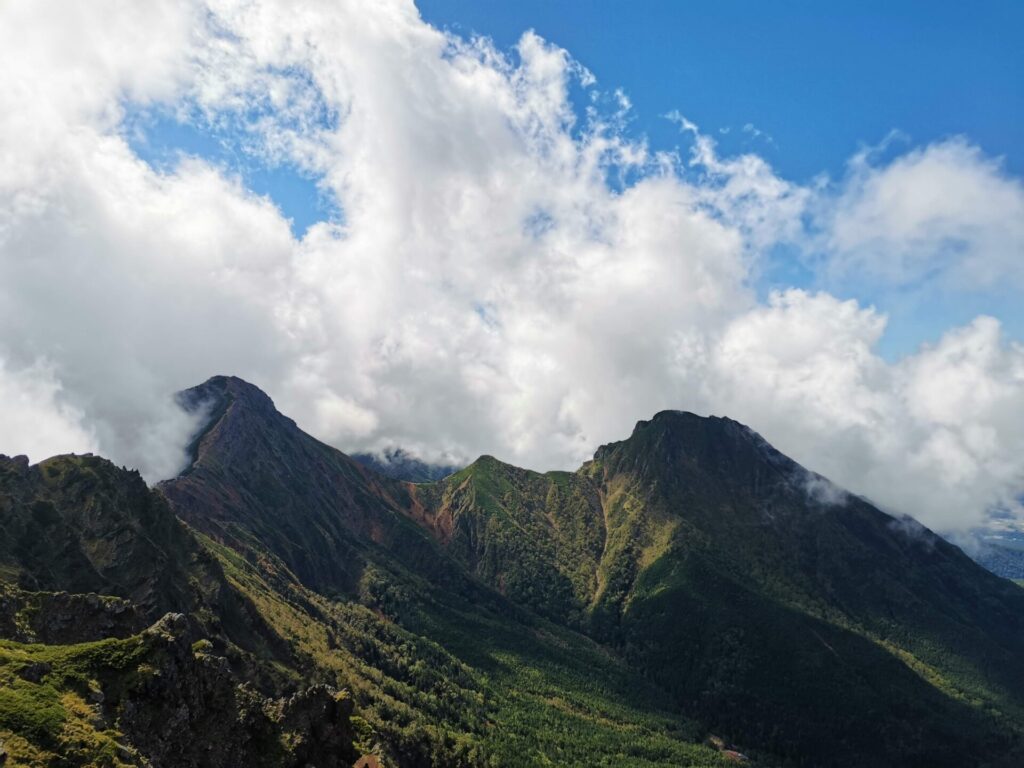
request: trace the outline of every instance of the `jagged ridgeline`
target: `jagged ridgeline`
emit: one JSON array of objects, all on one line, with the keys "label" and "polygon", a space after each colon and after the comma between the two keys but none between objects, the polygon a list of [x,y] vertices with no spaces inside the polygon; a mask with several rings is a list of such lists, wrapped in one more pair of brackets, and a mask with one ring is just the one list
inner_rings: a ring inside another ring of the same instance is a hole
[{"label": "jagged ridgeline", "polygon": [[6,765],[347,766],[372,753],[386,766],[706,766],[736,764],[794,766],[1018,766],[1024,762],[1024,589],[985,571],[936,535],[829,487],[734,421],[668,411],[638,425],[630,439],[603,447],[578,472],[525,472],[488,456],[442,479],[416,484],[386,476],[305,435],[258,389],[236,378],[217,377],[181,394],[182,405],[206,417],[183,474],[151,490],[137,474],[93,456],[61,456],[30,466],[24,458],[0,459],[0,734]]}]

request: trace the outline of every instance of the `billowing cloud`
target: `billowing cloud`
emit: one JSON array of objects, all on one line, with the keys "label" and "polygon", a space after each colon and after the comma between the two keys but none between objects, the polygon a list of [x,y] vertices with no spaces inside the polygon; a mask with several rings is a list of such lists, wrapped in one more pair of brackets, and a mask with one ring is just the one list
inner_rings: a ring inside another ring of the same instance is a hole
[{"label": "billowing cloud", "polygon": [[17,371],[8,370],[0,358],[0,402],[4,403],[0,411],[0,433],[18,447],[18,452],[39,458],[66,452],[89,452],[95,449],[96,438],[83,423],[83,414],[57,399],[61,386],[54,378],[52,370],[42,361]]},{"label": "billowing cloud", "polygon": [[877,312],[831,296],[794,290],[772,296],[767,304],[739,316],[720,338],[699,375],[706,405],[757,426],[784,452],[856,493],[864,494],[890,511],[908,513],[943,531],[983,524],[988,510],[1021,513],[1019,495],[1024,483],[1024,466],[1018,458],[1024,450],[1024,427],[1017,416],[1024,407],[1024,348],[1003,338],[998,321],[984,316],[896,364],[888,364],[872,352],[887,322]]},{"label": "billowing cloud", "polygon": [[[528,31],[513,51],[432,29],[409,2],[303,4],[214,0],[208,3],[150,3],[125,11],[98,2],[81,11],[40,2],[9,2],[0,13],[0,358],[6,362],[0,385],[47,414],[45,431],[5,413],[14,397],[0,399],[0,450],[32,454],[92,447],[157,479],[175,471],[190,424],[171,404],[169,394],[215,373],[236,373],[264,387],[304,428],[348,451],[398,444],[428,459],[489,453],[536,468],[571,467],[658,409],[683,408],[738,417],[816,471],[893,509],[946,529],[970,526],[1021,491],[1024,447],[1007,414],[1021,405],[1021,350],[984,317],[895,364],[877,356],[886,317],[852,300],[791,289],[759,303],[754,283],[774,246],[786,244],[827,276],[848,274],[893,283],[924,279],[939,265],[951,282],[968,273],[979,286],[1018,277],[1020,182],[962,139],[913,151],[882,166],[858,157],[846,179],[804,186],[782,179],[760,156],[721,157],[711,139],[676,114],[694,147],[689,157],[654,150],[622,132],[630,107],[625,94],[606,91],[565,51]],[[255,162],[292,165],[313,176],[341,210],[297,239],[273,201],[253,194],[230,169],[187,155],[171,169],[151,168],[132,150],[139,112],[171,116],[224,140]],[[590,95],[583,110],[569,100],[578,87]]]},{"label": "billowing cloud", "polygon": [[955,138],[908,152],[886,164],[874,164],[871,152],[861,153],[850,162],[849,177],[827,215],[824,267],[833,278],[878,281],[897,287],[917,286],[926,281],[936,281],[944,287],[986,289],[1008,280],[1019,289],[1024,288],[1024,183],[1006,174],[999,163],[962,138]]}]

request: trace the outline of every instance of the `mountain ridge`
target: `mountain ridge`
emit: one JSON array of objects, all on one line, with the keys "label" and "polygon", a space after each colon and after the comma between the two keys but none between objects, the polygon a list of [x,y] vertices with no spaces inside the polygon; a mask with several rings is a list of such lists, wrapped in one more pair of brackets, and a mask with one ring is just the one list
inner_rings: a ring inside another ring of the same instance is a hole
[{"label": "mountain ridge", "polygon": [[[537,765],[555,756],[566,765],[615,764],[628,754],[640,765],[716,765],[734,759],[721,749],[732,743],[764,765],[1013,765],[1024,753],[1024,590],[981,570],[959,550],[923,528],[907,525],[853,496],[820,497],[812,484],[825,481],[773,449],[758,433],[730,419],[667,410],[637,424],[628,438],[602,446],[576,472],[531,472],[486,456],[442,479],[419,484],[386,477],[302,432],[262,391],[237,377],[218,376],[180,394],[179,401],[201,421],[180,476],[137,492],[145,505],[67,480],[55,499],[64,536],[78,536],[96,521],[95,552],[133,552],[117,538],[122,518],[138,529],[148,504],[174,520],[171,550],[194,553],[218,587],[189,603],[189,588],[162,589],[144,612],[152,622],[161,608],[185,612],[196,649],[174,664],[227,696],[233,685],[257,691],[266,712],[316,684],[347,693],[355,710],[322,703],[299,725],[273,714],[251,736],[331,730],[337,754],[372,751],[388,765]],[[0,477],[0,518],[30,521],[51,492],[41,479],[24,485],[25,462],[10,462]],[[0,675],[18,675],[30,635],[19,634],[0,661]],[[11,585],[9,633],[24,632],[28,596]],[[142,482],[101,459],[69,460],[97,467],[117,487]],[[0,534],[0,575],[27,567]],[[133,749],[156,749],[124,720],[121,739]],[[89,668],[102,689],[130,673]],[[80,583],[62,576],[23,586],[59,589]],[[131,592],[101,580],[95,588],[123,593],[134,611]],[[13,725],[0,693],[0,733]],[[183,705],[202,717],[209,705],[196,697]],[[138,623],[117,631],[139,647]],[[115,727],[126,716],[116,707],[103,715]],[[76,510],[81,502],[100,512],[82,519]],[[47,751],[65,743],[50,730]],[[285,747],[280,761],[304,755]],[[204,668],[223,664],[216,680]]]},{"label": "mountain ridge", "polygon": [[[893,702],[912,711],[932,690],[918,686],[919,672],[954,652],[962,668],[987,680],[945,690],[955,696],[978,696],[991,689],[998,705],[1021,714],[1021,696],[1007,698],[976,652],[954,636],[960,621],[983,625],[969,598],[947,590],[942,580],[951,577],[1010,600],[1017,608],[999,610],[1008,629],[991,649],[1018,690],[1024,685],[1024,669],[1001,649],[1020,628],[1024,610],[1018,594],[978,568],[956,548],[925,529],[911,529],[862,500],[850,496],[838,504],[815,499],[805,486],[812,473],[779,452],[752,429],[725,417],[703,417],[684,411],[664,411],[637,423],[629,438],[600,447],[577,473],[534,473],[485,455],[465,469],[427,487],[391,486],[377,497],[393,522],[403,514],[432,536],[433,543],[473,576],[514,603],[606,642],[681,693],[679,702],[714,723],[741,691],[761,719],[790,705],[789,718],[826,730],[837,726],[787,694],[776,696],[784,681],[752,671],[772,664],[752,626],[743,633],[750,638],[729,652],[741,667],[723,677],[715,654],[704,665],[681,671],[657,646],[700,649],[710,641],[692,627],[662,623],[660,611],[695,610],[724,634],[760,621],[780,637],[777,656],[796,646],[818,665],[815,678],[802,680],[807,691],[818,689],[821,704],[830,699],[829,685],[849,687],[873,665],[891,667],[882,688],[863,691],[861,705],[890,714],[862,726],[861,739],[898,721]],[[917,745],[936,760],[928,741],[956,750],[957,736],[940,727]],[[875,589],[860,588],[846,564],[857,557]],[[911,633],[892,638],[889,627],[892,612],[913,622]],[[846,645],[860,665],[852,676],[833,649]],[[771,748],[798,752],[811,747],[785,737]],[[750,731],[754,724],[742,716],[728,721],[733,729]],[[693,689],[710,685],[733,692],[693,695]],[[973,641],[984,646],[985,633],[975,630]],[[746,606],[742,613],[728,607],[737,602]]]}]

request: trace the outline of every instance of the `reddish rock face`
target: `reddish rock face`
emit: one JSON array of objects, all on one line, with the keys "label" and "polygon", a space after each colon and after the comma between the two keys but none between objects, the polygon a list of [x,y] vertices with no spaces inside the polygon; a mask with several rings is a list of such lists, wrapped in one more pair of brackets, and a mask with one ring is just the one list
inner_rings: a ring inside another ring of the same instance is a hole
[{"label": "reddish rock face", "polygon": [[360,551],[361,539],[385,545],[393,539],[395,527],[406,523],[401,509],[409,503],[405,484],[384,478],[299,430],[295,423],[276,411],[271,400],[259,390],[237,378],[217,377],[179,395],[186,408],[208,414],[207,422],[191,446],[192,462],[180,477],[161,483],[160,490],[172,503],[177,514],[190,525],[221,542],[243,549],[247,544],[241,532],[258,537],[305,585],[322,590],[355,591],[366,560]]}]

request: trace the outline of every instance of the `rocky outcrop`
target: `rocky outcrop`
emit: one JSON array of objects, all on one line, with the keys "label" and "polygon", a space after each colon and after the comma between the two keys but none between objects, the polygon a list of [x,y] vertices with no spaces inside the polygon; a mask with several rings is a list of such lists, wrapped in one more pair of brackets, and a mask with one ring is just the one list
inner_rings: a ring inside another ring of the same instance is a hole
[{"label": "rocky outcrop", "polygon": [[130,684],[120,696],[105,699],[108,715],[139,752],[147,757],[154,766],[243,766],[267,764],[266,757],[280,750],[275,744],[273,722],[264,710],[265,701],[258,694],[234,679],[224,659],[193,650],[188,620],[181,614],[168,614],[142,635],[148,650],[146,661],[130,679]]},{"label": "rocky outcrop", "polygon": [[353,734],[350,718],[353,712],[353,703],[347,692],[340,692],[326,685],[316,685],[297,693],[282,701],[277,709],[276,721],[283,732],[288,734],[291,751],[289,758],[294,765],[301,766],[307,765],[316,766],[338,764],[338,759],[354,760],[356,756],[351,750]]},{"label": "rocky outcrop", "polygon": [[134,634],[167,612],[183,612],[206,633],[247,652],[264,656],[287,656],[288,650],[272,630],[227,581],[221,565],[172,511],[164,495],[148,487],[139,474],[92,455],[64,455],[30,465],[25,457],[0,457],[0,584],[6,584],[6,591],[0,591],[0,636],[27,642],[69,643]]},{"label": "rocky outcrop", "polygon": [[347,695],[318,684],[281,699],[267,698],[247,684],[238,682],[226,659],[208,652],[209,644],[195,638],[190,623],[183,614],[169,614],[141,634],[146,650],[142,663],[103,694],[106,717],[152,766],[242,768],[265,766],[350,765],[356,758],[351,721],[352,705]]},{"label": "rocky outcrop", "polygon": [[135,605],[124,599],[92,593],[78,594],[63,592],[28,592],[0,583],[0,638],[13,640],[24,643],[73,644],[113,637],[122,638],[139,632],[146,626],[145,618]]},{"label": "rocky outcrop", "polygon": [[30,466],[23,457],[0,457],[0,525],[5,533],[0,539],[0,570],[10,575],[20,588],[32,591],[59,591],[113,595],[128,599],[153,619],[170,610],[188,608],[195,602],[194,584],[215,577],[201,573],[204,554],[161,497],[150,490],[137,472],[120,468],[105,459],[87,454],[58,456]]}]

